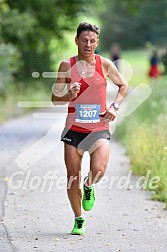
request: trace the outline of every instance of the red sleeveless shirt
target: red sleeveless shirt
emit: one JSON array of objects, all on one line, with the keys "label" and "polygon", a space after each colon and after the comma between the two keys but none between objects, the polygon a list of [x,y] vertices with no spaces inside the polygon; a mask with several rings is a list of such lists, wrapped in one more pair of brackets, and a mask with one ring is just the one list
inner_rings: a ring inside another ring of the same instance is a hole
[{"label": "red sleeveless shirt", "polygon": [[90,132],[95,132],[109,129],[109,124],[104,122],[99,116],[99,112],[104,112],[106,109],[106,88],[107,84],[103,74],[102,68],[101,59],[99,55],[95,55],[96,62],[95,69],[94,73],[93,73],[92,77],[86,78],[81,76],[78,71],[76,64],[76,57],[70,58],[71,68],[70,82],[67,85],[67,89],[70,90],[70,85],[75,82],[80,82],[81,84],[80,92],[78,94],[77,98],[69,102],[68,111],[68,115],[67,115],[65,128],[79,132],[89,133]]}]

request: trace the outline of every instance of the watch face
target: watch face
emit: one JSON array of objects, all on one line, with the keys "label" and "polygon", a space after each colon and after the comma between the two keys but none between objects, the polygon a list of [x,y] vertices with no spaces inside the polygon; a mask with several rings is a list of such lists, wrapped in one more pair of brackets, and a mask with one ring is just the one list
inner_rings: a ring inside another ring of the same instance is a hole
[{"label": "watch face", "polygon": [[113,107],[116,109],[119,109],[119,104],[117,103],[113,103]]}]

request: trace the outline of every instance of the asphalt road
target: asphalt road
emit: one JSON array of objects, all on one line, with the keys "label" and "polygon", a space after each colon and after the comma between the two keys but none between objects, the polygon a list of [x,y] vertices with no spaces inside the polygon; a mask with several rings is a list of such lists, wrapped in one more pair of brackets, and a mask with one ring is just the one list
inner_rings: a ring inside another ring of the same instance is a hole
[{"label": "asphalt road", "polygon": [[[73,215],[66,195],[65,180],[66,175],[63,157],[63,144],[60,140],[60,136],[64,123],[62,116],[57,114],[55,119],[34,119],[32,114],[10,121],[4,124],[0,128],[0,204],[0,252],[9,252],[13,251],[26,252],[38,251],[43,252],[90,251],[95,252],[108,251],[115,252],[119,251],[126,252],[162,252],[166,251],[167,245],[167,211],[164,210],[164,204],[162,203],[150,200],[151,192],[137,189],[139,178],[128,173],[130,168],[129,160],[125,153],[125,149],[112,138],[110,142],[111,153],[105,179],[95,186],[96,198],[96,204],[93,210],[89,212],[84,212],[86,220],[86,236],[71,236],[70,234],[73,224]],[[83,163],[82,177],[87,174],[89,167],[89,156],[85,152]]]}]

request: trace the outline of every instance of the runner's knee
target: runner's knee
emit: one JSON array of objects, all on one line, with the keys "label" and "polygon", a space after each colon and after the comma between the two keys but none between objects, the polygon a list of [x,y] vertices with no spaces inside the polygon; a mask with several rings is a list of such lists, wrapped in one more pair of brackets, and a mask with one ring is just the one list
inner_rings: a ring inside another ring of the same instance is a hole
[{"label": "runner's knee", "polygon": [[76,174],[73,173],[72,175],[68,174],[67,175],[67,187],[69,190],[72,186],[72,188],[77,187],[79,187],[80,183],[80,173],[76,173]]},{"label": "runner's knee", "polygon": [[93,167],[93,168],[90,173],[92,178],[93,183],[95,183],[99,182],[99,181],[104,175],[105,171],[105,167]]}]

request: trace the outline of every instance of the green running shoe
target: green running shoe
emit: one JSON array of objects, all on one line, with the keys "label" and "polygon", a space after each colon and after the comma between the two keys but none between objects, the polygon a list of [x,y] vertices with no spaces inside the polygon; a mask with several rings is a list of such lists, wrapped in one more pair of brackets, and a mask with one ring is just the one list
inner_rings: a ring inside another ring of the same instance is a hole
[{"label": "green running shoe", "polygon": [[72,229],[71,234],[74,235],[84,235],[85,233],[85,219],[82,217],[78,217],[80,218],[75,218],[74,228]]},{"label": "green running shoe", "polygon": [[[83,194],[82,205],[84,210],[86,211],[90,211],[93,207],[95,203],[95,200],[94,187],[92,186],[89,188],[84,185],[83,188]],[[87,178],[87,177],[83,180],[85,181]]]}]

